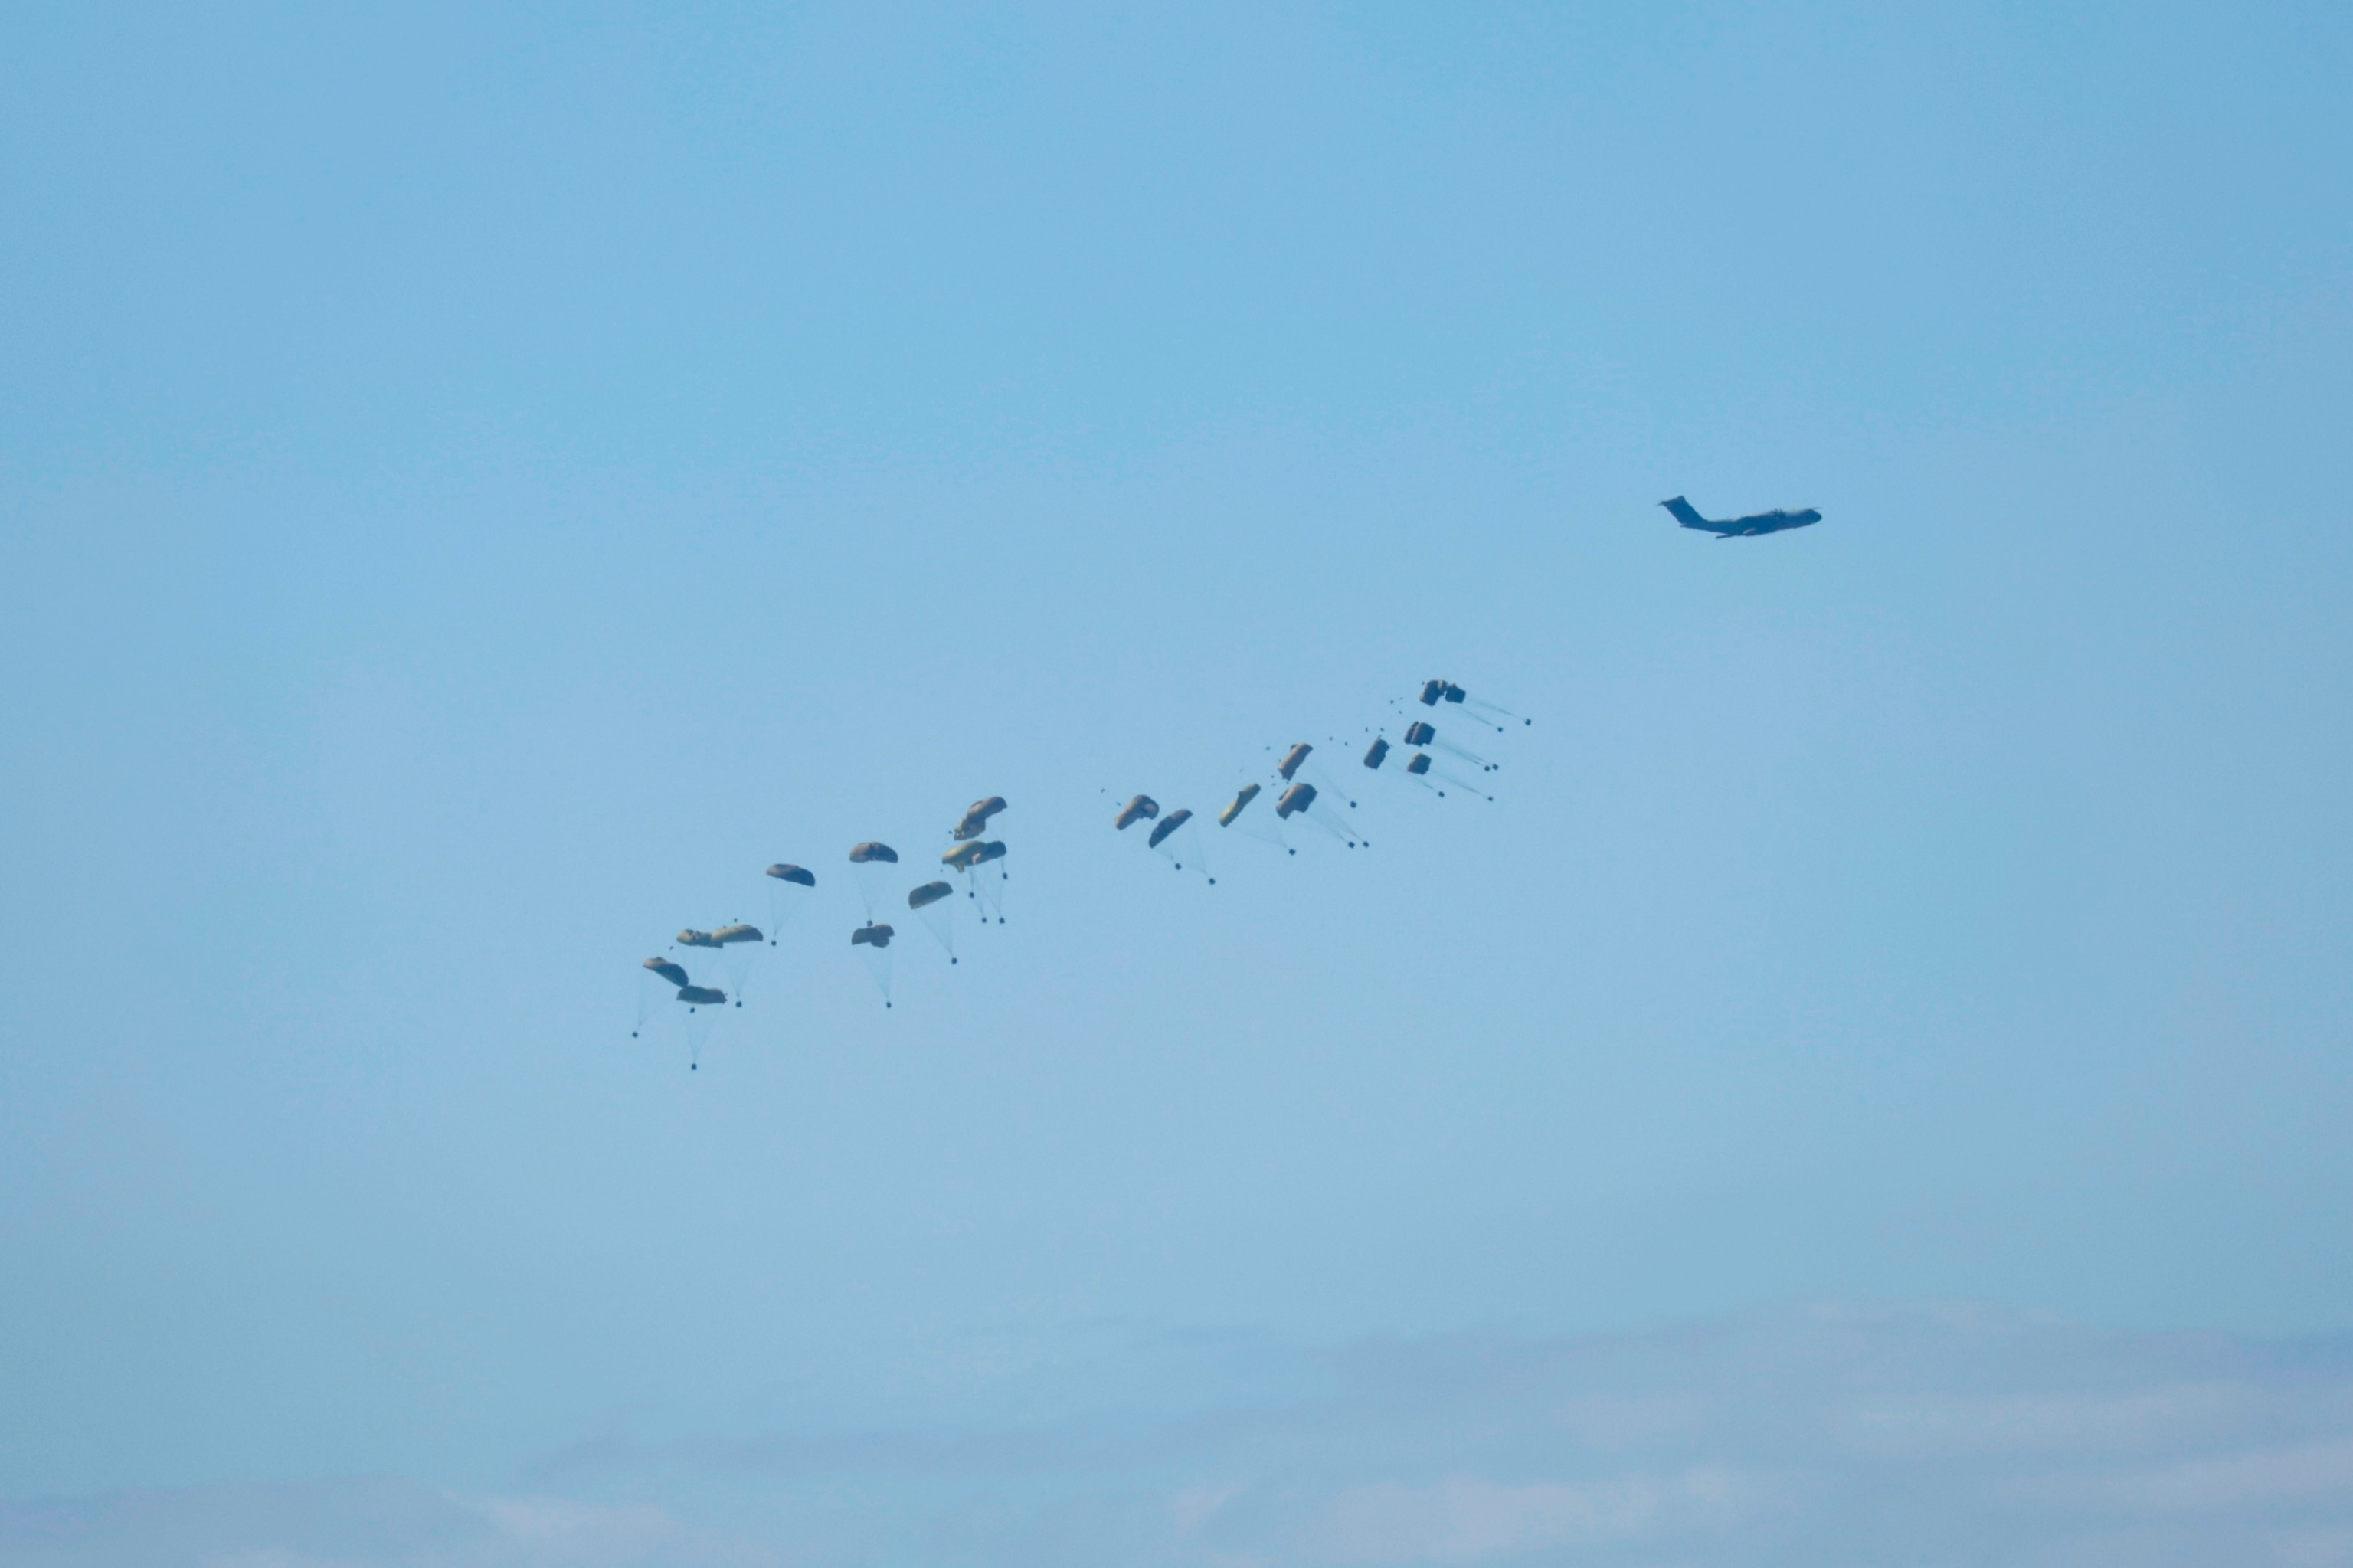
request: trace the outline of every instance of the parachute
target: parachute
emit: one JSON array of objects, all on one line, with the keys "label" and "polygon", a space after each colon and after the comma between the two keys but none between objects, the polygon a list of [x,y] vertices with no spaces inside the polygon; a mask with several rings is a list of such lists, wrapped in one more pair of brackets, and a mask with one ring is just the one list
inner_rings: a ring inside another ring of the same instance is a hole
[{"label": "parachute", "polygon": [[1339,839],[1349,848],[1356,847],[1364,841],[1348,821],[1327,805],[1321,812],[1310,811],[1321,796],[1314,784],[1303,780],[1292,784],[1278,799],[1276,809],[1278,819],[1287,819],[1296,816]]},{"label": "parachute", "polygon": [[1192,826],[1194,813],[1188,809],[1180,808],[1161,818],[1147,838],[1147,846],[1170,861],[1176,870],[1183,871],[1189,861],[1213,885],[1216,878],[1208,874],[1199,835]]},{"label": "parachute", "polygon": [[1441,799],[1447,794],[1445,789],[1436,788],[1436,783],[1445,783],[1471,792],[1492,801],[1493,798],[1475,784],[1434,767],[1431,758],[1425,752],[1416,752],[1406,767],[1406,773],[1416,781],[1434,789]]},{"label": "parachute", "polygon": [[968,808],[954,831],[953,836],[958,842],[976,839],[986,831],[988,819],[1008,808],[1001,796],[992,796],[976,802]]},{"label": "parachute", "polygon": [[[1352,811],[1357,806],[1353,780],[1336,778],[1316,758],[1314,746],[1304,741],[1293,744],[1277,762],[1276,776],[1290,786],[1278,798],[1274,831],[1280,842],[1280,823],[1308,812],[1310,806],[1321,800],[1323,808],[1306,819],[1319,829],[1329,832],[1353,848],[1365,841],[1336,808],[1344,806]],[[1285,842],[1286,851],[1296,853]]]},{"label": "parachute", "polygon": [[968,895],[983,906],[983,924],[994,913],[999,924],[1004,923],[1001,910],[1004,873],[1001,867],[993,870],[984,869],[1005,857],[1008,848],[1000,840],[958,843],[941,854],[942,863],[960,873],[970,873]]},{"label": "parachute", "polygon": [[1157,802],[1148,796],[1140,794],[1132,798],[1117,813],[1114,820],[1114,828],[1124,831],[1136,821],[1156,817],[1159,810]]},{"label": "parachute", "polygon": [[712,933],[689,928],[681,930],[673,939],[677,946],[716,948],[722,945]]},{"label": "parachute", "polygon": [[1441,738],[1434,726],[1426,721],[1417,721],[1407,727],[1403,737],[1406,744],[1419,747],[1428,747],[1447,753],[1477,767],[1482,771],[1494,771],[1498,765],[1450,741]]},{"label": "parachute", "polygon": [[911,890],[907,896],[908,907],[922,916],[926,925],[950,957],[952,965],[959,961],[954,950],[954,887],[944,880],[928,883]]},{"label": "parachute", "polygon": [[1307,782],[1314,785],[1317,793],[1345,800],[1351,810],[1356,806],[1349,782],[1332,777],[1314,757],[1314,746],[1302,741],[1291,747],[1277,764],[1277,776],[1285,782]]},{"label": "parachute", "polygon": [[1516,719],[1525,726],[1533,724],[1532,718],[1525,718],[1491,703],[1470,697],[1464,688],[1449,681],[1430,680],[1424,683],[1419,698],[1421,705],[1433,707],[1440,702],[1461,706],[1465,712],[1502,732],[1506,728],[1506,721]]},{"label": "parachute", "polygon": [[886,868],[898,863],[899,855],[889,845],[876,841],[866,841],[855,844],[849,853],[849,859],[855,869],[853,873],[869,923],[875,919],[880,904],[887,895],[894,877]]},{"label": "parachute", "polygon": [[728,1001],[727,993],[721,989],[693,985],[683,985],[677,991],[677,1001],[687,1005],[686,1032],[690,1051],[690,1071],[699,1070],[699,1054],[706,1041],[715,1014],[702,1012],[704,1008],[722,1009]]},{"label": "parachute", "polygon": [[1267,843],[1290,854],[1297,853],[1287,842],[1282,829],[1280,818],[1263,813],[1250,813],[1248,809],[1262,791],[1263,786],[1255,780],[1240,785],[1231,800],[1218,812],[1217,820],[1221,829],[1240,826],[1241,836]]},{"label": "parachute", "polygon": [[772,918],[770,946],[776,946],[776,935],[789,924],[809,898],[817,884],[813,874],[797,865],[779,863],[765,868],[767,897]]},{"label": "parachute", "polygon": [[657,956],[642,960],[636,1016],[631,1032],[631,1039],[638,1038],[645,1024],[654,995],[653,986],[657,979],[674,990],[691,984],[688,972],[674,961]]},{"label": "parachute", "polygon": [[888,924],[871,923],[853,930],[850,937],[850,945],[860,949],[877,985],[885,998],[886,1009],[892,1005],[890,995],[892,964],[888,950],[896,931]]},{"label": "parachute", "polygon": [[1003,863],[1007,854],[1007,845],[1001,841],[986,841],[979,845],[979,852],[968,868],[970,885],[967,893],[980,906],[984,925],[992,915],[999,925],[1006,923],[1003,913],[1005,887],[1009,876]]},{"label": "parachute", "polygon": [[[1431,760],[1426,753],[1417,751],[1398,768],[1383,771],[1394,747],[1385,736],[1376,736],[1362,758],[1365,768],[1379,777],[1430,789],[1428,777],[1431,769]],[[1430,731],[1430,726],[1417,723],[1409,726],[1406,734],[1407,743],[1411,744],[1416,735]]]},{"label": "parachute", "polygon": [[729,982],[728,989],[734,993],[734,1006],[743,1006],[742,994],[749,978],[753,957],[766,938],[758,927],[744,923],[734,923],[716,928],[710,933],[712,943],[721,950]]}]

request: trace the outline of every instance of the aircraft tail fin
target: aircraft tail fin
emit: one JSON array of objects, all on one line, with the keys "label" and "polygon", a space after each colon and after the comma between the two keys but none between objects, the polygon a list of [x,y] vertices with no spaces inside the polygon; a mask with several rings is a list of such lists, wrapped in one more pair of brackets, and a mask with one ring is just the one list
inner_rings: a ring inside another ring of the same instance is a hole
[{"label": "aircraft tail fin", "polygon": [[1709,530],[1715,527],[1692,506],[1684,496],[1678,496],[1660,503],[1685,528]]}]

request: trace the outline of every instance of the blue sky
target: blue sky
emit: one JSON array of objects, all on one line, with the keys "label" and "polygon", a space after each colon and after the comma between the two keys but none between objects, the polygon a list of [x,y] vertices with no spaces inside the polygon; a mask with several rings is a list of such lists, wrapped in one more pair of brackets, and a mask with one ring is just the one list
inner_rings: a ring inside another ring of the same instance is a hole
[{"label": "blue sky", "polygon": [[[908,1542],[880,1523],[937,1501],[891,1469],[817,1506],[556,1464],[573,1452],[1189,1422],[1318,1395],[1335,1359],[1392,1352],[1475,1406],[1488,1387],[1432,1346],[1650,1343],[1659,1398],[1713,1390],[1700,1340],[1809,1311],[2055,1322],[2061,1347],[2198,1330],[2249,1356],[2342,1357],[2353,1213],[2348,588],[2348,26],[2332,8],[1488,9],[937,10],[417,6],[385,12],[80,6],[0,24],[0,940],[11,985],[0,1137],[0,1487],[17,1557],[70,1506],[102,1561],[144,1562],[121,1499],[163,1496],[251,1521],[243,1549],[421,1561],[415,1541],[295,1548],[252,1498],[385,1486],[464,1510],[637,1508],[754,1555],[987,1562],[1041,1550],[1026,1525]],[[1350,740],[1437,674],[1535,716],[1499,745],[1496,802],[1366,798],[1367,851],[1213,844],[1219,885],[1181,879],[1107,822],[1129,792],[1206,809],[1291,740]],[[877,836],[927,854],[967,800],[1008,796],[1008,924],[965,935],[955,971],[910,931],[887,1014],[849,952],[846,847]],[[681,927],[765,915],[760,866],[816,867],[818,903],[688,1072],[675,1039],[629,1040],[640,960]],[[1560,1433],[1499,1456],[1430,1441],[1326,1472],[1410,1512],[1619,1474],[1560,1459]],[[1499,1502],[1502,1534],[1414,1535],[1419,1561],[1568,1552],[1588,1499],[1542,1490]],[[1654,503],[1682,492],[1712,513],[1815,504],[1819,528],[1724,545],[1674,528]],[[2180,1455],[2228,1456],[2353,1440],[2338,1414],[2185,1436]],[[2344,1522],[2295,1516],[2215,1549],[2336,1562]],[[1216,1550],[1356,1560],[1291,1515]],[[1735,1469],[1755,1457],[1734,1419],[1682,1431],[1675,1463]],[[1245,1462],[1223,1456],[1117,1485],[1256,1486]],[[1915,1338],[1920,1379],[1967,1382],[1941,1330]],[[481,1562],[631,1561],[504,1539]],[[1785,1462],[1869,1477],[1835,1444]]]}]

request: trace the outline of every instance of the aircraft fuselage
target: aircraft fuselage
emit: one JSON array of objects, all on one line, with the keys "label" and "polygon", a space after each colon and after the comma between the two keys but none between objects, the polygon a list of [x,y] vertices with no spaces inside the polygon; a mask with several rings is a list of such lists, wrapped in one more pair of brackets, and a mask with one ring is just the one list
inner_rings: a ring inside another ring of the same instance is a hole
[{"label": "aircraft fuselage", "polygon": [[1713,533],[1720,538],[1754,536],[1810,525],[1821,520],[1821,514],[1812,507],[1798,511],[1777,510],[1730,520],[1713,520],[1705,518],[1692,507],[1685,497],[1680,496],[1661,503],[1683,527]]}]

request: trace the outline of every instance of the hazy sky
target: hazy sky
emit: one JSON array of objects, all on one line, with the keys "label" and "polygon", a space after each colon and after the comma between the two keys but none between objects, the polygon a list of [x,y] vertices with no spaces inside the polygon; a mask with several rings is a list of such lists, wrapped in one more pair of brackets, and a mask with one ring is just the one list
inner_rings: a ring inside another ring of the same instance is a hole
[{"label": "hazy sky", "polygon": [[[0,1561],[484,1563],[791,1562],[1506,1561],[1730,1530],[1810,1562],[1877,1562],[1993,1486],[2025,1522],[1951,1551],[2049,1552],[2124,1416],[2016,1413],[2220,1388],[2150,1464],[2302,1463],[2263,1499],[2353,1495],[2353,27],[2342,7],[1461,8],[114,7],[91,4],[0,18]],[[1434,674],[1535,716],[1498,746],[1497,802],[1364,795],[1368,849],[1212,844],[1218,886],[1176,876],[1108,818],[1136,789],[1205,811],[1282,744],[1354,738]],[[910,929],[887,1013],[849,948],[849,843],[881,837],[927,862],[965,801],[1008,796],[1008,924],[965,935],[955,969]],[[631,1041],[641,960],[682,926],[765,916],[761,866],[811,865],[817,904],[689,1071],[674,1033]],[[2023,1399],[1961,1452],[1746,1435],[1761,1412],[1847,1403]],[[2353,1562],[2343,1511],[2252,1519],[2196,1561]],[[1814,504],[1820,527],[1725,544],[1675,528],[1655,503],[1680,492],[1712,514]],[[1552,1414],[1588,1396],[1672,1406],[1627,1442]],[[1639,1368],[1542,1406],[1517,1393],[1560,1357]],[[754,1486],[807,1451],[857,1438],[839,1484]],[[1821,1324],[1873,1339],[1877,1383],[1841,1383]],[[2116,1485],[2117,1561],[2167,1533]],[[1031,1433],[1018,1485],[960,1457]],[[1161,1446],[1066,1464],[1113,1429]],[[1349,1406],[1392,1374],[1429,1403]]]}]

